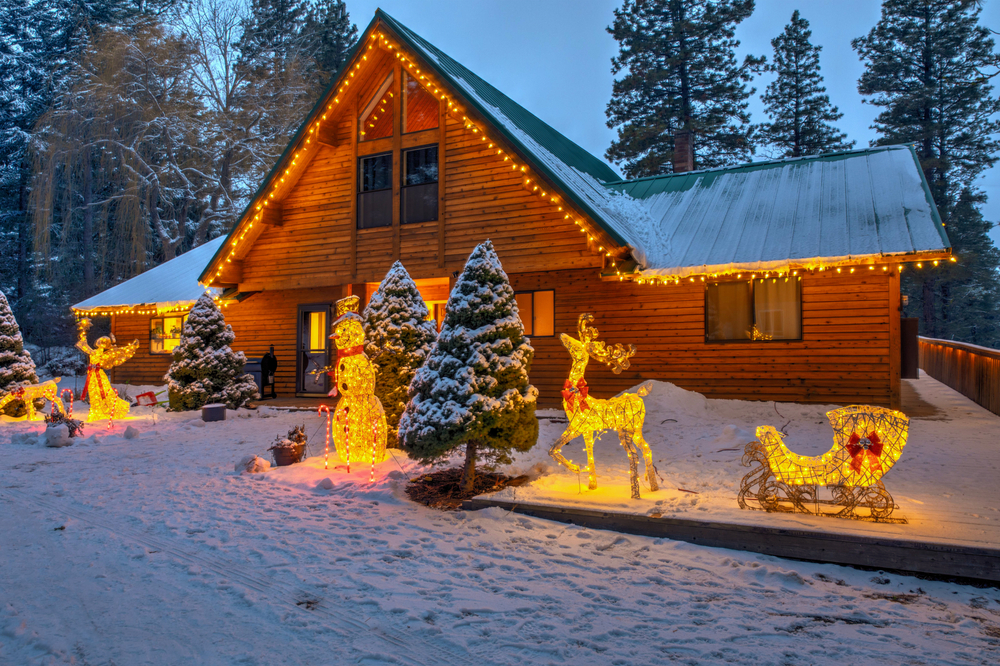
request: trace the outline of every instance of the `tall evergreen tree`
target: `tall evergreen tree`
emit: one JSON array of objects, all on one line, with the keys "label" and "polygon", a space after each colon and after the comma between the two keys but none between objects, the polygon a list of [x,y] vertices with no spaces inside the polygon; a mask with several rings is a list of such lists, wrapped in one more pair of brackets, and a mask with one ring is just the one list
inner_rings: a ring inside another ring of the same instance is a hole
[{"label": "tall evergreen tree", "polygon": [[388,447],[398,448],[398,425],[408,399],[408,388],[416,372],[424,363],[437,337],[437,328],[434,320],[428,320],[428,309],[417,287],[401,263],[397,261],[392,266],[373,295],[363,314],[363,322],[365,333],[365,352],[377,370],[375,393],[384,408],[388,427]]},{"label": "tall evergreen tree", "polygon": [[345,0],[328,0],[314,5],[309,11],[304,29],[304,33],[310,41],[309,49],[315,62],[322,85],[326,85],[329,81],[344,65],[350,52],[354,47],[358,38],[358,27],[351,23]]},{"label": "tall evergreen tree", "polygon": [[766,71],[776,74],[777,78],[768,85],[762,99],[771,122],[759,125],[761,143],[768,144],[779,157],[797,157],[849,149],[855,144],[846,140],[846,135],[831,124],[844,116],[829,100],[820,70],[819,57],[822,47],[810,43],[811,32],[808,21],[795,10],[783,33],[770,41],[774,51],[774,60],[765,67]]},{"label": "tall evergreen tree", "polygon": [[996,323],[983,318],[982,312],[996,311],[1000,304],[995,298],[999,262],[989,237],[981,232],[982,218],[976,209],[986,198],[975,190],[974,181],[997,161],[1000,148],[1000,100],[994,94],[990,80],[1000,72],[1000,58],[989,30],[978,23],[982,6],[975,0],[884,0],[880,21],[867,35],[851,41],[866,67],[859,81],[859,90],[867,102],[882,108],[873,126],[880,134],[877,145],[913,143],[936,204],[962,267],[905,271],[903,289],[910,298],[909,312],[919,316],[924,336],[957,338],[958,332],[975,330],[979,340],[998,340]]},{"label": "tall evergreen tree", "polygon": [[17,322],[4,294],[0,290],[0,392],[7,392],[20,387],[38,382],[35,370],[35,364],[30,354],[23,346],[23,339]]},{"label": "tall evergreen tree", "polygon": [[625,0],[622,7],[614,11],[615,21],[608,30],[620,44],[619,54],[612,59],[612,73],[622,76],[614,81],[612,97],[606,109],[608,127],[617,129],[617,136],[606,153],[607,158],[621,165],[628,177],[641,177],[671,172],[675,131],[692,131],[695,168],[707,168],[747,161],[755,149],[747,102],[755,89],[746,87],[765,60],[748,55],[740,65],[734,53],[740,42],[734,38],[736,26],[752,14],[755,0]]},{"label": "tall evergreen tree", "polygon": [[538,391],[527,381],[534,350],[524,333],[513,290],[490,241],[484,241],[473,250],[450,295],[441,332],[426,362],[416,373],[410,387],[410,399],[399,425],[399,441],[409,456],[426,463],[439,463],[465,444],[465,469],[462,482],[463,490],[473,491],[477,461],[483,458],[489,465],[510,463],[512,451],[528,451],[537,441],[538,423],[534,415]]}]

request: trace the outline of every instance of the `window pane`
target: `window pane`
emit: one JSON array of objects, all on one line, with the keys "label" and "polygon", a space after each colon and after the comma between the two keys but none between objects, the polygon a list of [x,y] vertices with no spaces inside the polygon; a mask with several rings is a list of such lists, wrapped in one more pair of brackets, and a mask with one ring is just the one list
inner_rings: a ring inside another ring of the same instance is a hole
[{"label": "window pane", "polygon": [[433,129],[438,127],[439,107],[439,101],[415,79],[404,72],[404,133]]},{"label": "window pane", "polygon": [[157,354],[170,354],[179,343],[186,315],[170,317],[154,318],[150,320],[150,353]]},{"label": "window pane", "polygon": [[309,349],[313,351],[326,349],[326,313],[321,311],[308,312],[309,320]]},{"label": "window pane", "polygon": [[360,141],[372,140],[392,136],[393,132],[393,110],[392,75],[391,72],[375,95],[363,111],[360,118],[359,137]]},{"label": "window pane", "polygon": [[533,294],[533,331],[535,336],[550,336],[554,335],[554,291],[538,291]]},{"label": "window pane", "polygon": [[438,191],[436,182],[432,184],[403,187],[401,194],[401,223],[406,224],[432,221],[437,220],[438,198]]},{"label": "window pane", "polygon": [[392,189],[386,189],[358,194],[358,228],[363,229],[392,226]]},{"label": "window pane", "polygon": [[515,295],[520,317],[524,327],[524,331],[526,335],[533,335],[533,329],[532,325],[533,321],[532,293],[516,293]]},{"label": "window pane", "polygon": [[438,146],[433,146],[404,151],[404,165],[405,171],[404,186],[417,185],[438,182]]},{"label": "window pane", "polygon": [[766,339],[801,339],[801,313],[800,282],[796,279],[759,279],[754,287],[755,322],[759,333]]},{"label": "window pane", "polygon": [[361,162],[359,182],[359,192],[365,192],[391,188],[392,162],[392,155],[387,153],[361,158]]},{"label": "window pane", "polygon": [[708,340],[749,340],[752,324],[751,289],[749,282],[733,282],[706,285],[706,335]]}]

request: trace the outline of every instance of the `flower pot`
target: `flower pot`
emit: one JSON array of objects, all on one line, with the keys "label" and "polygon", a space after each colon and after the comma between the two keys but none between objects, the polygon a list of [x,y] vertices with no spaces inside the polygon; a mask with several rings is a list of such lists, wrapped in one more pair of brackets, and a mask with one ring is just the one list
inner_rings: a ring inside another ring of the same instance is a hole
[{"label": "flower pot", "polygon": [[289,447],[273,447],[270,449],[276,466],[287,466],[301,461],[304,457],[306,444],[302,443]]}]

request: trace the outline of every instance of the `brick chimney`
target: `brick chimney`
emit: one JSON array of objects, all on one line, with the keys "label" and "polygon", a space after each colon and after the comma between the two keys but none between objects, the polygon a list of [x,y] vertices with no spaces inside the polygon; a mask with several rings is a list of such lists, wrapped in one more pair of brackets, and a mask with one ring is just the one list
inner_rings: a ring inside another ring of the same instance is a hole
[{"label": "brick chimney", "polygon": [[692,171],[694,168],[693,139],[691,130],[680,130],[675,132],[674,139],[674,149],[672,161],[672,165],[673,173],[678,173]]}]

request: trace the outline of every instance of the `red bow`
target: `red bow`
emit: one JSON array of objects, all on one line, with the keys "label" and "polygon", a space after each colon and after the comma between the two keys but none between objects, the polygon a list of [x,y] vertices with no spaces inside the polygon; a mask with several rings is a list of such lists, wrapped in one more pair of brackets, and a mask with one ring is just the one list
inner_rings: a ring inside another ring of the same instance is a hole
[{"label": "red bow", "polygon": [[883,445],[876,432],[872,431],[866,436],[870,443],[866,449],[861,443],[862,437],[853,431],[846,448],[852,457],[851,467],[856,472],[860,472],[866,452],[871,460],[871,468],[876,471],[881,471],[882,467],[879,460],[882,451]]},{"label": "red bow", "polygon": [[[100,371],[102,367],[98,364],[90,364],[87,368],[88,371],[86,377],[85,382],[80,399],[82,400],[87,398],[89,384],[91,377],[91,370]],[[105,397],[103,387],[98,379],[97,383],[103,399]]]},{"label": "red bow", "polygon": [[337,350],[337,361],[333,369],[327,373],[333,380],[333,386],[327,396],[335,397],[338,395],[337,380],[337,369],[342,359],[351,356],[362,354],[364,353],[363,345],[358,345],[353,347]]},{"label": "red bow", "polygon": [[590,408],[586,401],[589,393],[589,389],[584,378],[580,378],[575,387],[572,385],[571,380],[567,379],[561,392],[564,401],[568,402],[571,410],[581,407],[584,411]]}]

